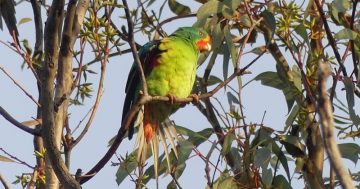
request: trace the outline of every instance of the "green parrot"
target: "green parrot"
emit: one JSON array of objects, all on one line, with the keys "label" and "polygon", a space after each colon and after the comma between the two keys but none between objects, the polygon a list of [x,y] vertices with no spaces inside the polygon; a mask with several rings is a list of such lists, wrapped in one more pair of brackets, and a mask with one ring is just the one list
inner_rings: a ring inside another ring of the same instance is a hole
[{"label": "green parrot", "polygon": [[[197,62],[200,54],[211,50],[211,39],[205,30],[193,27],[181,27],[168,37],[147,43],[141,47],[138,53],[141,61],[146,79],[149,95],[154,96],[167,96],[171,99],[178,98],[185,98],[190,96],[196,77]],[[169,140],[174,150],[175,148],[174,140],[176,133],[173,129],[169,129],[160,124],[180,107],[180,104],[156,101],[146,104],[133,119],[129,128],[128,136],[130,140],[134,132],[134,127],[138,127],[137,142],[138,150],[138,154],[137,158],[139,162],[145,162],[148,146],[150,146],[154,157],[154,162],[155,174],[157,177],[158,171],[158,152],[159,138],[164,146],[169,169],[170,167],[165,139]],[[137,102],[142,88],[142,83],[138,69],[133,65],[128,78],[125,90],[126,94],[123,110],[122,118],[123,122],[132,106]],[[176,150],[175,155],[177,156]]]}]

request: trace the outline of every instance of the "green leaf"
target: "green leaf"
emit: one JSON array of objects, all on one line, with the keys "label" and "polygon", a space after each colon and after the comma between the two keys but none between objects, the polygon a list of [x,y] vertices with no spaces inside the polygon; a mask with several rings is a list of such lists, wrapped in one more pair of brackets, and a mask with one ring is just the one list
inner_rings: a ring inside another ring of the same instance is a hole
[{"label": "green leaf", "polygon": [[286,174],[288,178],[288,180],[291,180],[290,174],[289,170],[288,161],[285,155],[284,154],[281,150],[279,146],[273,141],[272,144],[272,150],[277,157],[280,161],[280,162],[285,170]]},{"label": "green leaf", "polygon": [[223,2],[231,11],[235,12],[243,2],[242,0],[224,0]]},{"label": "green leaf", "polygon": [[220,47],[221,47],[222,43],[223,45],[224,36],[223,32],[221,28],[221,24],[219,23],[218,23],[212,32],[212,49],[216,49]]},{"label": "green leaf", "polygon": [[338,144],[339,149],[342,155],[342,157],[350,160],[356,164],[359,158],[360,150],[360,146],[358,144],[352,143],[344,143],[342,144]]},{"label": "green leaf", "polygon": [[126,177],[134,171],[137,167],[137,163],[134,158],[134,160],[132,161],[125,161],[121,162],[116,174],[116,181],[118,185],[120,185]]},{"label": "green leaf", "polygon": [[227,46],[229,50],[231,56],[232,62],[234,66],[237,64],[237,50],[232,40],[232,37],[230,31],[229,25],[225,25],[223,29],[224,34]]},{"label": "green leaf", "polygon": [[264,147],[262,148],[260,148],[256,150],[255,159],[254,158],[254,163],[256,167],[260,167],[264,169],[265,167],[266,169],[269,162],[270,162],[271,156],[271,152],[268,148]]},{"label": "green leaf", "polygon": [[191,11],[189,7],[184,5],[180,3],[175,0],[168,0],[168,4],[170,8],[171,11],[177,15],[186,15],[191,13]]},{"label": "green leaf", "polygon": [[349,112],[350,118],[353,122],[354,125],[360,125],[360,117],[357,115],[356,114],[354,108],[355,103],[354,102],[354,87],[351,78],[347,77],[345,77],[343,82],[344,82],[346,94],[346,96]]},{"label": "green leaf", "polygon": [[167,186],[167,189],[177,189],[177,185],[176,185],[175,181],[171,181]]},{"label": "green leaf", "polygon": [[15,161],[7,157],[0,155],[0,161],[5,162],[15,162]]},{"label": "green leaf", "polygon": [[[276,26],[276,20],[273,14],[270,12],[266,10],[261,13],[262,17],[263,16],[265,24],[268,26],[271,31],[271,38],[273,38],[275,32]],[[271,41],[270,39],[269,42]]]},{"label": "green leaf", "polygon": [[255,150],[258,146],[263,146],[267,145],[272,142],[273,142],[273,138],[272,140],[271,135],[273,131],[271,131],[267,129],[264,128],[266,127],[261,127],[260,129],[256,131],[255,137],[251,144],[251,149]]},{"label": "green leaf", "polygon": [[286,100],[288,108],[288,111],[290,111],[295,101],[295,97],[299,94],[299,91],[297,91],[296,87],[290,87],[284,80],[280,78],[277,72],[275,72],[267,71],[269,72],[265,72],[261,73],[254,78],[254,80],[259,81],[261,81],[261,84],[281,90],[282,90]]},{"label": "green leaf", "polygon": [[300,91],[302,90],[302,81],[301,72],[298,66],[296,65],[295,64],[292,68],[293,77],[293,81],[296,88]]},{"label": "green leaf", "polygon": [[301,143],[298,137],[290,135],[279,135],[279,141],[284,145],[286,149],[289,154],[295,157],[300,157],[304,156],[305,152],[305,145]]},{"label": "green leaf", "polygon": [[292,189],[291,185],[289,183],[283,175],[277,175],[274,179],[273,183],[272,188],[287,189]]},{"label": "green leaf", "polygon": [[188,158],[192,150],[193,146],[194,145],[190,142],[186,140],[180,140],[179,143],[179,153],[178,164],[180,164],[185,163],[185,162]]},{"label": "green leaf", "polygon": [[193,25],[200,27],[204,26],[208,17],[214,14],[220,13],[222,11],[223,3],[216,0],[211,0],[201,6],[198,10],[197,13],[197,22]]},{"label": "green leaf", "polygon": [[307,44],[309,44],[309,38],[307,29],[305,25],[306,24],[299,24],[299,25],[295,27],[295,31],[298,35],[302,37]]},{"label": "green leaf", "polygon": [[217,188],[220,189],[238,189],[239,187],[238,183],[237,183],[233,177],[229,177],[225,179],[221,182],[219,184]]},{"label": "green leaf", "polygon": [[301,157],[297,157],[299,158],[296,158],[295,163],[295,173],[301,173],[301,172],[303,169],[306,162],[307,161],[303,158]]},{"label": "green leaf", "polygon": [[[220,175],[220,176],[215,182],[213,186],[213,189],[236,189],[241,188],[237,183],[234,177],[230,176],[228,172],[225,172]],[[206,187],[206,189],[209,189],[209,187]]]},{"label": "green leaf", "polygon": [[286,128],[285,126],[284,131],[286,131],[288,127],[292,125],[292,124],[295,120],[299,112],[300,108],[300,106],[296,104],[292,109],[288,117],[285,122]]},{"label": "green leaf", "polygon": [[267,51],[267,50],[266,46],[261,46],[254,48],[249,52],[256,54],[256,55],[260,55],[261,54],[265,52],[263,51]]},{"label": "green leaf", "polygon": [[350,1],[338,0],[334,0],[332,3],[332,8],[334,8],[339,12],[345,12],[350,9],[351,5]]},{"label": "green leaf", "polygon": [[231,148],[232,142],[234,141],[235,137],[233,133],[229,133],[225,135],[224,144],[223,142],[222,150],[222,154],[224,155],[228,154]]},{"label": "green leaf", "polygon": [[32,21],[32,19],[28,17],[24,17],[26,18],[22,18],[18,23],[18,26],[25,23]]},{"label": "green leaf", "polygon": [[352,29],[346,28],[344,28],[335,34],[335,38],[340,40],[343,39],[354,40],[359,36],[356,32],[351,30]]},{"label": "green leaf", "polygon": [[207,141],[209,137],[213,134],[213,129],[211,128],[207,128],[201,131],[197,132],[195,132],[191,130],[181,126],[176,125],[176,130],[178,133],[189,137],[187,140],[193,144],[194,146],[198,146],[199,145],[205,141]]},{"label": "green leaf", "polygon": [[231,92],[227,92],[227,96],[228,102],[230,106],[234,103],[240,105],[240,102],[237,97],[234,96]]},{"label": "green leaf", "polygon": [[267,169],[263,169],[262,172],[262,176],[261,178],[263,182],[266,187],[263,188],[270,188],[273,177],[272,170],[273,169],[269,168]]},{"label": "green leaf", "polygon": [[222,46],[225,47],[221,50],[223,50],[223,79],[226,80],[228,76],[228,72],[230,60],[230,52],[228,48],[223,46],[226,46],[224,45]]},{"label": "green leaf", "polygon": [[211,86],[222,82],[223,81],[219,78],[215,76],[211,75],[208,80],[207,85],[207,86]]}]

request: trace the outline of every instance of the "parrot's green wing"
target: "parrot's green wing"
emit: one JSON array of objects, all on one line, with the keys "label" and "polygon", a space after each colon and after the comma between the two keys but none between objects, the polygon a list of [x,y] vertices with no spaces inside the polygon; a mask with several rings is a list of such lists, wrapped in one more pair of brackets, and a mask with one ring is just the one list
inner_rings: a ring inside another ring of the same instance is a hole
[{"label": "parrot's green wing", "polygon": [[[125,89],[126,95],[123,107],[122,120],[123,123],[133,104],[136,103],[139,93],[139,91],[142,85],[140,84],[142,83],[140,73],[138,69],[134,63],[133,65],[128,76],[128,77]],[[154,61],[156,57],[158,57],[161,52],[158,48],[158,46],[160,42],[160,40],[156,40],[156,41],[149,42],[140,48],[138,54],[142,63],[143,69],[144,69],[144,73],[146,76],[151,72],[152,68],[152,66],[148,64],[150,64]],[[134,125],[135,119],[134,119],[133,119],[130,125],[128,133],[128,138],[131,139],[134,133]],[[135,118],[138,116],[136,114]]]}]

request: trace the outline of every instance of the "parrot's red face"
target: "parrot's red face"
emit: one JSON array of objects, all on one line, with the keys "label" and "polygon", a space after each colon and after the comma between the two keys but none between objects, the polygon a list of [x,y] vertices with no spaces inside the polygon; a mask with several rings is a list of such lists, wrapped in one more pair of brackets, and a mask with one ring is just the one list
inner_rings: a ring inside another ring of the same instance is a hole
[{"label": "parrot's red face", "polygon": [[202,34],[199,34],[204,36],[199,40],[196,42],[196,44],[198,48],[201,53],[208,51],[212,50],[211,49],[211,39],[210,35],[201,33]]}]

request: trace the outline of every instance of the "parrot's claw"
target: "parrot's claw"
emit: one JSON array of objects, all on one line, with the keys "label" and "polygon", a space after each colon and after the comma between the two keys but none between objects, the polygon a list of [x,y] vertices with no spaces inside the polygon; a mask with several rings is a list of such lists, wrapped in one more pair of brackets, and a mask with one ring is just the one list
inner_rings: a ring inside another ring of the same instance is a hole
[{"label": "parrot's claw", "polygon": [[192,103],[195,105],[199,103],[199,96],[196,94],[192,94],[188,96],[190,97],[188,98],[192,98]]},{"label": "parrot's claw", "polygon": [[165,95],[169,98],[169,102],[170,104],[174,104],[176,101],[176,97],[175,96],[171,94],[170,94]]}]

